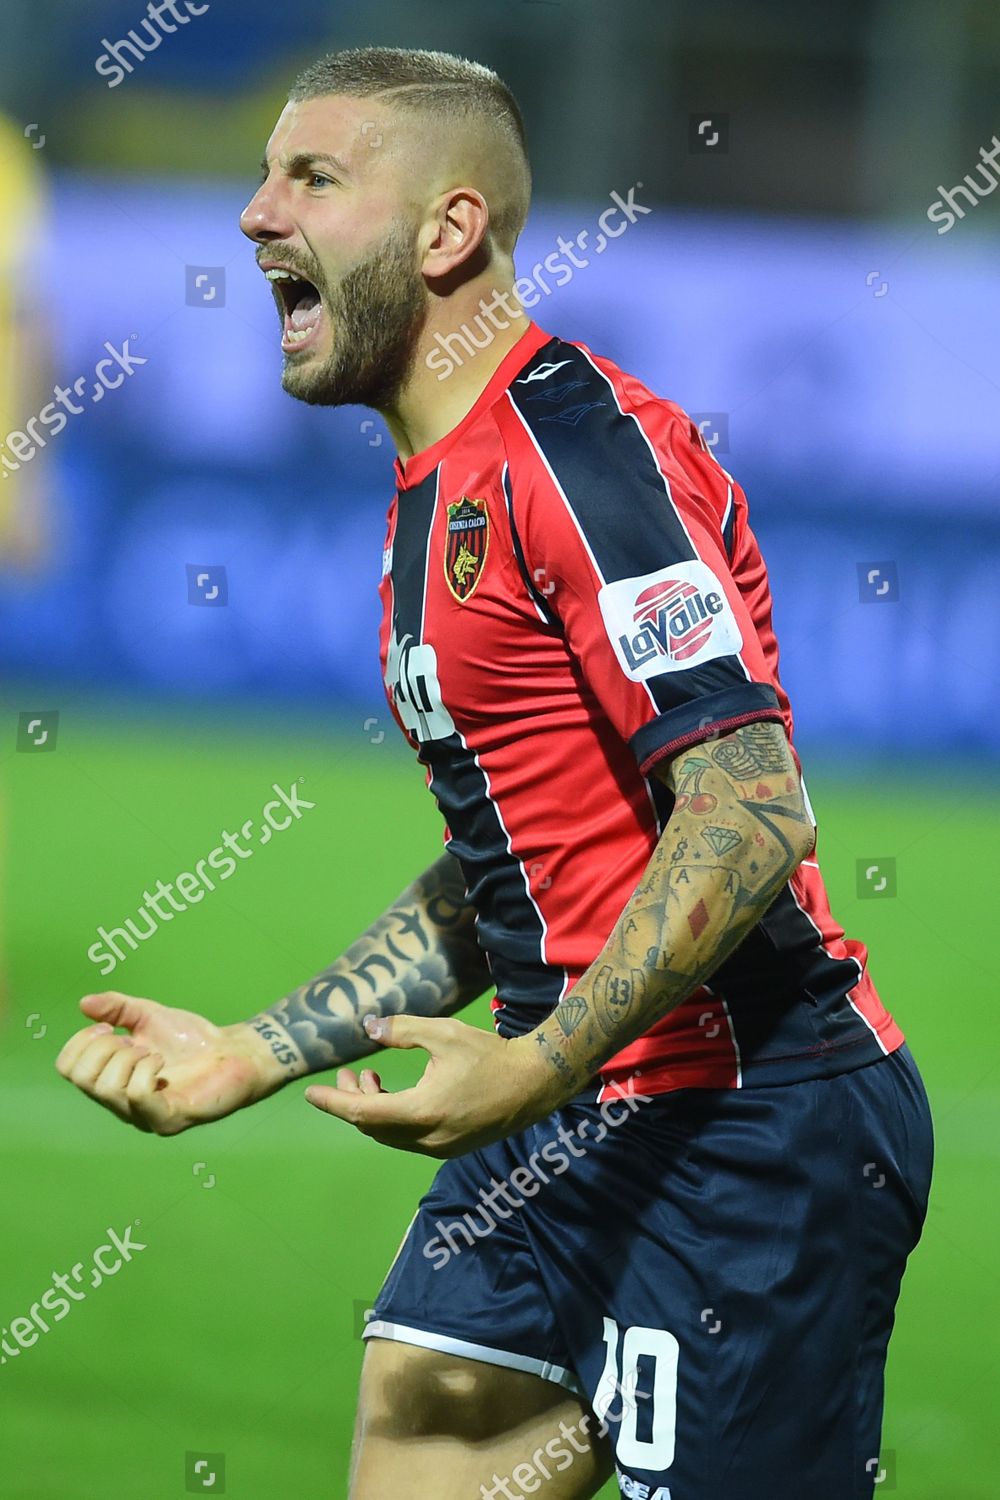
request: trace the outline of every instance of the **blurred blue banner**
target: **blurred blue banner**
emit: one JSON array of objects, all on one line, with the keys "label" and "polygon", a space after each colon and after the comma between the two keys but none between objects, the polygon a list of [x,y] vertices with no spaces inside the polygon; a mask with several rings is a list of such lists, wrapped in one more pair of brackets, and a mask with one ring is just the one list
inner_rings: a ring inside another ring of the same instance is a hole
[{"label": "blurred blue banner", "polygon": [[[603,205],[536,211],[518,249],[518,270],[542,289],[531,314],[542,327],[607,355],[691,412],[750,497],[752,520],[771,570],[783,669],[802,737],[844,749],[1000,748],[1000,711],[995,681],[1000,637],[995,422],[1000,281],[986,242],[967,224],[941,238],[929,224],[903,228],[681,214],[655,208],[575,267],[557,245],[595,227]],[[40,457],[55,496],[52,558],[39,576],[0,572],[0,665],[12,672],[195,696],[309,696],[333,709],[378,701],[377,593],[393,451],[382,422],[363,410],[306,408],[281,392],[277,315],[236,222],[252,183],[133,184],[72,177],[55,182],[48,265],[37,268],[54,348],[52,383],[89,392]],[[190,607],[189,568],[197,605],[224,568],[226,608]],[[93,371],[116,350],[107,386],[95,402]]]}]

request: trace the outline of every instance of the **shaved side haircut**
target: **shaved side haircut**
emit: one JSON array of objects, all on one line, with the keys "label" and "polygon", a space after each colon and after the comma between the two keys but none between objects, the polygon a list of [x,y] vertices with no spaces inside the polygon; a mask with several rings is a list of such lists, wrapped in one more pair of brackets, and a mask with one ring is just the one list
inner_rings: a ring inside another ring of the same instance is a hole
[{"label": "shaved side haircut", "polygon": [[306,67],[297,77],[288,95],[291,101],[303,101],[336,93],[356,97],[383,96],[397,109],[421,116],[438,126],[444,123],[467,124],[489,154],[507,190],[490,203],[490,232],[502,252],[511,256],[527,217],[532,185],[523,120],[514,96],[498,75],[484,65],[450,54],[434,51],[371,47],[333,52]]}]

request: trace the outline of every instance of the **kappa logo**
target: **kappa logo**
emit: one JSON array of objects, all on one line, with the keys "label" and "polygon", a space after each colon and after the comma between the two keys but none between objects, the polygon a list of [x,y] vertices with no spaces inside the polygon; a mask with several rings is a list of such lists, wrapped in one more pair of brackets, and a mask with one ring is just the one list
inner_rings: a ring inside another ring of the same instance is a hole
[{"label": "kappa logo", "polygon": [[555,363],[550,362],[539,366],[527,376],[518,379],[514,384],[525,384],[545,380],[560,369],[571,364],[570,359]]},{"label": "kappa logo", "polygon": [[581,402],[575,405],[539,418],[539,422],[557,422],[567,425],[577,426],[584,416],[594,409],[600,407],[604,407],[607,403],[599,401]]},{"label": "kappa logo", "polygon": [[664,672],[687,669],[713,659],[740,651],[744,640],[720,581],[705,563],[693,559],[648,574],[605,584],[598,596],[605,627],[624,673],[638,683]]},{"label": "kappa logo", "polygon": [[587,382],[581,379],[571,379],[562,382],[555,387],[548,387],[526,396],[524,400],[536,403],[544,403],[550,405],[557,403],[576,390],[585,388]]}]

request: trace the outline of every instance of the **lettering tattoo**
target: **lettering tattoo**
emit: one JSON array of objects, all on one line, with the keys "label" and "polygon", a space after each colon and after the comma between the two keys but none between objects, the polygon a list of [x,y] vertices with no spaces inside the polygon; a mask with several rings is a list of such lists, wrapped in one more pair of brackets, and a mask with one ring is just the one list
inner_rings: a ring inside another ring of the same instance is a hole
[{"label": "lettering tattoo", "polygon": [[753,722],[660,766],[656,771],[674,795],[673,811],[637,888],[599,956],[536,1033],[544,1055],[561,1076],[582,1089],[601,1065],[705,984],[754,927],[813,845],[814,831],[791,750],[780,722]]},{"label": "lettering tattoo", "polygon": [[261,1035],[270,1045],[270,1050],[280,1064],[289,1069],[295,1069],[299,1057],[296,1049],[290,1042],[287,1032],[275,1025],[270,1015],[263,1014],[256,1017],[249,1023],[254,1031]]},{"label": "lettering tattoo", "polygon": [[575,1073],[571,1063],[564,1057],[559,1049],[551,1043],[550,1039],[540,1029],[535,1032],[536,1043],[546,1054],[553,1067],[570,1083],[574,1081]]},{"label": "lettering tattoo", "polygon": [[459,860],[446,850],[336,962],[251,1021],[251,1026],[269,1042],[274,1055],[292,1077],[342,1065],[378,1050],[361,1026],[364,1015],[405,1013],[429,1016],[450,1015],[481,995],[493,982],[475,930],[475,910],[468,899]]}]

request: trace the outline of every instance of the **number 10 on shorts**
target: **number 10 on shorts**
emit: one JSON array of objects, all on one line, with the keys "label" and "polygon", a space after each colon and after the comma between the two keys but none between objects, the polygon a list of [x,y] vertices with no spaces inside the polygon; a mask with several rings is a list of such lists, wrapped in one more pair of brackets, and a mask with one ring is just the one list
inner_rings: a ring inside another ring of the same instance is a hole
[{"label": "number 10 on shorts", "polygon": [[[675,1446],[679,1343],[669,1331],[636,1325],[621,1331],[614,1319],[603,1317],[603,1336],[606,1347],[605,1363],[594,1399],[594,1412],[607,1428],[618,1425],[617,1437],[613,1439],[617,1459],[621,1466],[659,1472],[672,1466]],[[639,1391],[640,1359],[643,1363],[643,1390]],[[647,1403],[642,1410],[642,1433],[640,1437],[640,1403]],[[617,1396],[621,1398],[620,1408],[614,1410]]]}]

